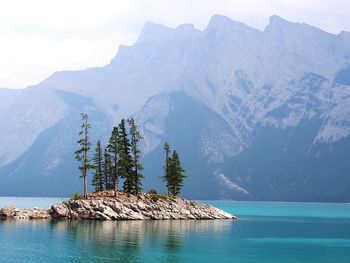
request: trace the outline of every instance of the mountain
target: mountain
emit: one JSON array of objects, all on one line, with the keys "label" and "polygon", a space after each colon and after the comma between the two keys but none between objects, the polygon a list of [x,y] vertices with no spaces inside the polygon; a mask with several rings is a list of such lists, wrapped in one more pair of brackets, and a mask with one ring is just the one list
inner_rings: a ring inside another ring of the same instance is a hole
[{"label": "mountain", "polygon": [[0,195],[58,195],[68,196],[81,188],[75,161],[73,157],[80,122],[78,113],[85,111],[89,114],[93,128],[92,141],[108,138],[111,128],[123,117],[134,116],[144,137],[143,143],[144,189],[156,188],[160,191],[166,191],[158,176],[162,176],[163,144],[166,140],[178,150],[188,175],[183,193],[187,198],[204,199],[218,199],[350,202],[350,166],[350,74],[350,32],[344,32],[334,35],[303,23],[293,23],[273,15],[263,32],[226,17],[217,15],[212,17],[206,29],[200,32],[189,23],[173,28],[147,22],[135,44],[131,46],[120,46],[116,56],[107,66],[79,71],[57,72],[37,85],[21,90],[0,89]]}]

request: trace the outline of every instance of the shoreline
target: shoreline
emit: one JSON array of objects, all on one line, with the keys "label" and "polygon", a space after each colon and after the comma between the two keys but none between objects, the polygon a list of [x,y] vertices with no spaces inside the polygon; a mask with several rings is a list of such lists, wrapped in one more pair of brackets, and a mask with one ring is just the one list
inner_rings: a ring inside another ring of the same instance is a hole
[{"label": "shoreline", "polygon": [[225,219],[236,219],[237,217],[215,207],[195,201],[190,201],[179,197],[154,194],[146,194],[132,195],[121,192],[117,192],[116,198],[113,191],[101,191],[103,192],[89,193],[87,199],[79,198],[66,200],[60,203],[52,205],[50,209],[38,208],[16,208],[12,206],[0,208],[0,218],[5,219],[62,219],[85,220],[202,220]]}]

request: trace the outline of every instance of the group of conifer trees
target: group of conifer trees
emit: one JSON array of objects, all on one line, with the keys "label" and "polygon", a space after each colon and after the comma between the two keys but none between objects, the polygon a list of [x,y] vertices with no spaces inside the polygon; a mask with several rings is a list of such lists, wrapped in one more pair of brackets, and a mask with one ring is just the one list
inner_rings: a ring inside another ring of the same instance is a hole
[{"label": "group of conifer trees", "polygon": [[181,189],[183,185],[184,178],[186,177],[184,173],[186,171],[182,168],[179,156],[176,150],[172,151],[172,154],[171,152],[170,145],[167,143],[164,144],[165,157],[164,170],[164,174],[162,178],[166,185],[168,192],[169,196],[170,194],[175,196],[179,194]]},{"label": "group of conifer trees", "polygon": [[[141,162],[141,152],[139,148],[140,140],[143,139],[133,118],[127,120],[122,119],[117,127],[113,128],[107,146],[103,147],[101,141],[98,140],[91,160],[89,156],[91,145],[89,138],[89,131],[91,127],[88,121],[88,115],[85,113],[81,113],[82,122],[81,129],[79,133],[80,138],[77,142],[80,148],[75,153],[75,157],[80,163],[79,167],[84,183],[84,197],[87,198],[87,178],[89,169],[93,170],[93,175],[92,184],[96,191],[110,190],[114,190],[115,196],[118,189],[118,182],[123,178],[123,191],[128,193],[138,195],[142,190],[142,184],[141,180],[144,176],[140,173],[143,169]],[[167,143],[164,145],[165,153],[165,160],[163,180],[166,184],[168,190],[168,194],[174,195],[178,195],[183,185],[183,181],[185,177],[178,154],[175,150],[171,153],[170,147]]]}]

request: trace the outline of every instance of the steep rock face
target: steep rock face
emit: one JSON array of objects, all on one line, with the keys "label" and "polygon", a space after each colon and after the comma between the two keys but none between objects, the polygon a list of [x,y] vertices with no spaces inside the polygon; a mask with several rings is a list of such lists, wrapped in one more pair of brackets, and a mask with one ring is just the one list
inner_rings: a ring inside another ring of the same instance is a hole
[{"label": "steep rock face", "polygon": [[[70,92],[55,90],[54,93],[61,102],[64,108],[64,113],[61,120],[55,123],[49,125],[53,125],[41,132],[33,142],[29,150],[24,153],[18,158],[10,164],[2,167],[0,174],[5,183],[0,187],[1,195],[28,196],[28,195],[43,196],[68,196],[77,189],[79,182],[78,171],[74,157],[74,152],[76,148],[77,134],[80,128],[80,112],[84,111],[89,114],[91,124],[94,128],[91,132],[91,140],[94,145],[96,142],[96,138],[106,139],[109,135],[109,128],[111,125],[111,121],[107,114],[99,109],[91,98],[86,97]],[[55,111],[54,107],[50,110]]]},{"label": "steep rock face", "polygon": [[[336,169],[336,155],[341,159],[346,154],[338,143],[348,139],[350,134],[349,114],[350,94],[349,70],[350,60],[350,40],[348,31],[333,35],[305,24],[290,22],[274,15],[263,32],[222,16],[214,16],[203,33],[187,23],[174,29],[151,23],[146,24],[137,42],[129,47],[121,46],[116,57],[105,67],[73,72],[59,72],[35,86],[14,94],[0,90],[7,102],[0,106],[3,111],[0,115],[0,141],[0,174],[5,182],[0,188],[0,194],[41,194],[50,195],[60,193],[65,196],[78,187],[78,180],[66,186],[71,178],[77,178],[77,171],[71,158],[80,111],[90,112],[94,131],[93,140],[106,138],[112,126],[122,117],[135,117],[145,138],[143,145],[145,165],[145,186],[161,188],[158,178],[161,174],[162,144],[167,140],[181,153],[189,177],[183,193],[192,198],[219,198],[299,200],[293,193],[300,185],[301,195],[309,196],[309,200],[329,200],[330,192],[316,192],[310,184],[299,184],[301,178],[310,179],[314,164],[326,156],[333,155],[326,168],[327,174],[323,174],[324,181],[332,181],[332,191],[339,190],[340,199],[332,194],[332,199],[347,201],[350,197],[336,182],[347,181],[349,171]],[[271,160],[259,174],[252,171],[261,160],[265,160],[265,149],[273,156],[287,156],[293,166],[281,171]],[[314,127],[306,130],[304,135],[292,136],[293,140],[274,144],[273,131],[283,135],[294,134],[305,124]],[[49,185],[51,180],[58,183],[44,193],[30,182],[34,179]],[[234,160],[240,160],[242,156],[255,156],[242,167]],[[305,146],[309,151],[292,151],[291,141],[301,149]],[[308,158],[301,168],[298,162],[300,153]],[[29,187],[19,187],[20,181],[29,183]],[[34,161],[36,169],[29,170]],[[279,179],[270,180],[272,174]],[[284,184],[287,177],[290,183]],[[271,142],[268,146],[263,140]]]},{"label": "steep rock face", "polygon": [[37,138],[41,132],[49,128],[62,119],[65,113],[65,109],[63,104],[52,90],[33,90],[27,89],[18,94],[14,95],[16,96],[11,102],[10,106],[6,107],[0,116],[0,122],[1,126],[0,135],[1,140],[0,147],[0,165],[3,166],[20,157],[32,144]]}]

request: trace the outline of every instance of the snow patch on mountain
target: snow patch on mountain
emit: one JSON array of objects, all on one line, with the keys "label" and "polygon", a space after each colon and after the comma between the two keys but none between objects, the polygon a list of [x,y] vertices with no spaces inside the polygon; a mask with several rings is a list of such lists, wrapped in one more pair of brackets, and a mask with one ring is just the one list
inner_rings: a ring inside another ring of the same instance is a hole
[{"label": "snow patch on mountain", "polygon": [[248,191],[245,189],[241,187],[235,183],[223,174],[219,172],[215,172],[215,174],[217,177],[220,183],[228,189],[235,192],[239,192],[244,194],[248,194]]}]

